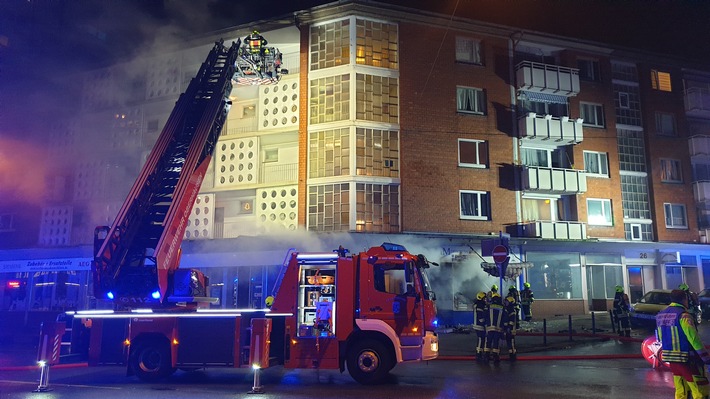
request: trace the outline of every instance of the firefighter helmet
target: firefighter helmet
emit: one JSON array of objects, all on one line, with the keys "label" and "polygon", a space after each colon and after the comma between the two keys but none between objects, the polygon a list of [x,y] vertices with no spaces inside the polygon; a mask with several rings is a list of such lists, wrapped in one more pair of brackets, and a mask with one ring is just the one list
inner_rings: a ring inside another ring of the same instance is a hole
[{"label": "firefighter helmet", "polygon": [[265,304],[267,308],[271,308],[271,305],[272,307],[274,301],[274,297],[272,296],[268,296],[265,300]]},{"label": "firefighter helmet", "polygon": [[678,288],[679,289],[684,291],[688,291],[689,290],[689,286],[685,283],[681,283]]},{"label": "firefighter helmet", "polygon": [[618,294],[619,293],[623,292],[623,287],[621,285],[617,285],[615,286],[615,290]]},{"label": "firefighter helmet", "polygon": [[531,286],[529,282],[525,282],[524,285],[525,288],[530,288]]},{"label": "firefighter helmet", "polygon": [[517,289],[515,285],[511,285],[510,287],[509,285],[509,291],[516,291]]},{"label": "firefighter helmet", "polygon": [[479,292],[476,297],[478,301],[479,300],[483,300],[486,296],[487,295],[483,292]]},{"label": "firefighter helmet", "polygon": [[495,284],[494,283],[491,287],[491,292],[496,293],[498,290],[498,286]]}]

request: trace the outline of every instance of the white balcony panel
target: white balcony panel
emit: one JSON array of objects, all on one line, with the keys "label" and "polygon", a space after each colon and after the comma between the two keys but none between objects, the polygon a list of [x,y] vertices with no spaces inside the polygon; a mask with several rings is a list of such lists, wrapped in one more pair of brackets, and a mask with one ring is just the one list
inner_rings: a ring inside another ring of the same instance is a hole
[{"label": "white balcony panel", "polygon": [[691,87],[686,89],[684,95],[685,111],[688,116],[692,116],[706,118],[710,118],[710,88]]},{"label": "white balcony panel", "polygon": [[567,117],[553,117],[549,115],[538,115],[535,113],[529,113],[524,117],[519,119],[519,130],[521,138],[534,141],[536,144],[548,146],[561,146],[571,144],[577,144],[583,141],[583,119],[571,119]]},{"label": "white balcony panel", "polygon": [[696,202],[710,202],[710,181],[700,181],[692,183],[694,195]]},{"label": "white balcony panel", "polygon": [[541,167],[533,167],[527,166],[523,168],[523,182],[526,191],[553,193],[562,194],[578,194],[586,192],[587,188],[586,173],[580,170],[572,169]]},{"label": "white balcony panel", "polygon": [[560,221],[536,221],[524,224],[524,235],[527,237],[537,237],[545,239],[572,240],[582,240],[587,238],[586,229],[586,224],[580,222]]},{"label": "white balcony panel", "polygon": [[689,150],[690,155],[692,161],[697,162],[706,162],[710,160],[710,136],[706,136],[699,135],[688,138]]},{"label": "white balcony panel", "polygon": [[548,64],[526,61],[524,61],[516,65],[516,75],[517,89],[522,90],[554,94],[568,96],[575,96],[580,92],[579,77],[579,70],[575,68],[571,68]]}]

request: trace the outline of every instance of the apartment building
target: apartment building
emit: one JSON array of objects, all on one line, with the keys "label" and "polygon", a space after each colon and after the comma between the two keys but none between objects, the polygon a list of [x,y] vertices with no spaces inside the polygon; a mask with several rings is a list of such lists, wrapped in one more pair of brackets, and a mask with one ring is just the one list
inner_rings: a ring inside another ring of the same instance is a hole
[{"label": "apartment building", "polygon": [[[289,249],[329,251],[342,245],[354,252],[390,240],[441,264],[431,272],[443,323],[467,321],[475,294],[501,281],[487,272],[495,269],[490,245],[505,243],[511,250],[505,286],[530,282],[536,295],[535,315],[577,314],[608,309],[616,284],[623,284],[633,301],[652,288],[672,288],[685,281],[697,292],[710,283],[710,254],[707,250],[710,155],[710,72],[665,56],[472,20],[375,3],[354,1],[327,5],[295,12],[293,24],[260,21],[259,31],[282,52],[287,73],[276,85],[234,86],[231,111],[191,217],[183,248],[182,266],[200,268],[208,275],[221,307],[260,307]],[[95,305],[89,275],[94,225],[110,224],[173,105],[215,40],[232,41],[249,33],[253,26],[241,26],[82,76],[81,114],[56,123],[46,150],[56,166],[46,179],[52,184],[41,212],[38,243],[30,248],[0,251],[3,309],[83,307]]]}]

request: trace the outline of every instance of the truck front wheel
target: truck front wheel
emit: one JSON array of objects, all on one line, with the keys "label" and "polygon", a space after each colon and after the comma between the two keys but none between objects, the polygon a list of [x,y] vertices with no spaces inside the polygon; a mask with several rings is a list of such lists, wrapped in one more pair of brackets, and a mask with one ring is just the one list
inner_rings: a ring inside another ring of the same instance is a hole
[{"label": "truck front wheel", "polygon": [[166,377],[174,372],[171,362],[169,345],[165,342],[153,341],[147,341],[138,345],[132,352],[130,360],[130,365],[138,378],[144,381],[154,381]]},{"label": "truck front wheel", "polygon": [[348,351],[347,360],[347,365],[348,371],[354,380],[362,384],[367,385],[377,384],[383,382],[389,371],[392,367],[393,361],[389,352],[384,344],[379,341],[372,339],[368,339],[355,342]]}]

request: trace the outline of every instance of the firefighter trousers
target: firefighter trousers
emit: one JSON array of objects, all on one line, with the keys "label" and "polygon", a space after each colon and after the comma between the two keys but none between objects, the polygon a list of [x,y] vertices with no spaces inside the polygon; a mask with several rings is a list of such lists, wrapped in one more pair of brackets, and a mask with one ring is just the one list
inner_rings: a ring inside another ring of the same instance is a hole
[{"label": "firefighter trousers", "polygon": [[685,363],[669,363],[672,372],[675,389],[675,399],[686,399],[689,397],[693,399],[704,399],[708,397],[709,391],[709,384],[704,365],[700,361],[692,361]]}]

